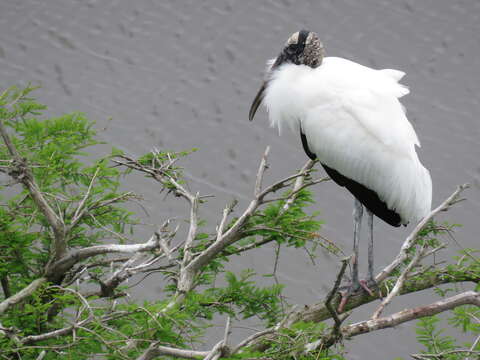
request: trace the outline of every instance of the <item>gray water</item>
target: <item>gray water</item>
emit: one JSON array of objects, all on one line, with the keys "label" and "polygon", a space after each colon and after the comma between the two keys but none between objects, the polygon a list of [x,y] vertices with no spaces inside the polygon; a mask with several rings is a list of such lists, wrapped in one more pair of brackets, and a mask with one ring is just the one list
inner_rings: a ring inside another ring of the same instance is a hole
[{"label": "gray water", "polygon": [[[271,145],[269,181],[290,174],[305,162],[306,157],[296,136],[279,137],[267,124],[265,112],[261,110],[252,124],[247,119],[249,106],[260,84],[265,61],[278,53],[289,34],[302,28],[316,31],[324,41],[328,55],[345,57],[371,67],[400,69],[408,73],[403,81],[412,91],[403,101],[422,143],[419,153],[423,163],[430,169],[434,186],[434,204],[438,204],[461,183],[469,182],[474,185],[465,195],[469,199],[441,218],[465,225],[455,234],[458,241],[464,247],[478,247],[478,223],[480,211],[480,18],[480,1],[469,0],[381,1],[338,0],[334,1],[219,1],[160,1],[0,0],[0,86],[4,88],[13,84],[39,83],[44,88],[36,94],[49,106],[49,115],[81,109],[96,121],[104,140],[134,155],[145,153],[154,147],[182,150],[198,146],[198,151],[185,162],[192,189],[218,196],[202,209],[202,216],[214,224],[226,202],[236,197],[243,206],[251,196],[256,169],[266,145]],[[311,265],[305,253],[299,250],[281,252],[279,280],[287,285],[286,292],[292,302],[309,303],[317,301],[329,289],[338,266],[338,259],[319,252],[316,266]],[[347,193],[329,182],[314,189],[317,202],[313,210],[320,209],[325,225],[321,233],[349,252],[352,236],[351,213],[352,199]],[[417,350],[411,325],[357,338],[349,344],[351,359],[391,359]],[[170,216],[184,217],[185,206],[165,201],[155,185],[138,178],[131,178],[127,186],[144,194],[151,224]],[[377,223],[375,235],[377,270],[391,259],[410,229],[396,229]],[[271,273],[274,260],[273,249],[269,248],[235,259],[230,268],[254,267],[260,273]],[[391,310],[433,301],[429,293],[422,296],[397,300]],[[159,290],[153,279],[151,287],[141,289],[139,296],[155,300]],[[371,306],[364,309],[357,319],[368,316]]]}]

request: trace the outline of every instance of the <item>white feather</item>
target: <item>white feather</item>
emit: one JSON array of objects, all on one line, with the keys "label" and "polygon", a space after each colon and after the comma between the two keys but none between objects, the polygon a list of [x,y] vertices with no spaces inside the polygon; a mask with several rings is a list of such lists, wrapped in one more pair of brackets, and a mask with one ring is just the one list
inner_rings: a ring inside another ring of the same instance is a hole
[{"label": "white feather", "polygon": [[329,57],[323,59],[322,65],[314,69],[301,65],[285,64],[272,72],[264,101],[268,111],[271,125],[277,127],[280,133],[286,126],[298,134],[301,127],[307,138],[309,147],[317,156],[322,163],[336,170],[345,176],[358,182],[377,193],[387,206],[400,214],[403,223],[421,220],[431,209],[432,186],[430,175],[420,162],[415,150],[415,145],[421,146],[416,134],[406,116],[404,109],[398,99],[409,93],[409,89],[397,82],[405,75],[401,71],[389,69],[375,70],[341,58]]}]

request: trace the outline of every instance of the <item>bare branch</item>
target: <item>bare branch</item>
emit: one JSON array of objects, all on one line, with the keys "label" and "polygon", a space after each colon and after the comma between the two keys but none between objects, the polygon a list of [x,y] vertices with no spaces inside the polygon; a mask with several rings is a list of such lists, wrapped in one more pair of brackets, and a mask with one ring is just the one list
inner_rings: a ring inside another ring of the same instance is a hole
[{"label": "bare branch", "polygon": [[370,332],[377,330],[396,326],[402,323],[427,316],[431,316],[462,305],[470,304],[480,306],[480,293],[473,291],[466,291],[466,292],[426,305],[404,310],[383,318],[371,319],[343,327],[342,332],[345,336],[350,337]]},{"label": "bare branch", "polygon": [[10,307],[22,301],[26,298],[32,295],[41,285],[47,281],[47,280],[44,276],[33,281],[27,286],[15,294],[6,299],[0,303],[0,314],[2,314]]},{"label": "bare branch", "polygon": [[75,264],[81,261],[94,256],[111,253],[137,253],[149,251],[159,248],[159,243],[154,234],[147,242],[140,244],[116,244],[100,245],[79,249],[64,257],[50,266],[47,274],[60,272],[63,273],[69,269]]},{"label": "bare branch", "polygon": [[233,202],[232,204],[226,206],[223,212],[222,218],[219,225],[217,229],[217,234],[216,241],[220,241],[222,236],[223,236],[224,230],[225,225],[229,214],[232,210],[234,205],[237,203]]},{"label": "bare branch", "polygon": [[138,197],[134,193],[130,192],[126,192],[126,193],[120,195],[114,198],[103,201],[99,201],[98,203],[95,203],[88,207],[88,211],[94,210],[100,208],[105,207],[112,204],[126,199]]},{"label": "bare branch", "polygon": [[[456,350],[445,351],[433,354],[411,354],[410,356],[415,359],[420,360],[427,360],[434,359],[432,360],[442,359],[446,359],[446,357],[444,356],[456,354],[474,355],[478,356],[476,358],[480,358],[480,351],[476,351],[465,349],[454,349]],[[465,358],[465,360],[469,360],[469,358]]]},{"label": "bare branch", "polygon": [[234,354],[241,350],[242,348],[246,347],[255,340],[257,339],[273,333],[277,331],[277,329],[272,327],[262,331],[257,332],[244,339],[231,350],[231,353]]},{"label": "bare branch", "polygon": [[251,216],[254,214],[258,207],[264,203],[264,198],[270,193],[285,187],[294,179],[305,176],[309,168],[303,169],[296,174],[287,177],[269,186],[263,190],[260,189],[260,185],[267,167],[267,157],[269,148],[267,148],[262,159],[257,172],[256,181],[256,196],[250,203],[246,209],[237,219],[230,228],[219,237],[205,250],[191,261],[181,272],[178,287],[180,293],[184,293],[190,290],[193,283],[193,279],[196,273],[206,264],[214,258],[227,247],[242,238],[242,228]]},{"label": "bare branch", "polygon": [[195,196],[191,196],[188,192],[188,197],[191,204],[190,215],[190,222],[189,231],[184,246],[184,255],[182,263],[182,269],[189,264],[193,256],[191,250],[193,243],[195,239],[198,225],[198,203],[199,193],[197,192]]},{"label": "bare branch", "polygon": [[[286,211],[291,205],[295,200],[298,193],[303,187],[305,179],[305,177],[303,176],[297,178],[293,186],[292,191],[285,203],[283,207],[283,211]],[[300,172],[306,174],[312,169],[316,162],[315,160],[310,160],[301,168]]]},{"label": "bare branch", "polygon": [[397,257],[378,274],[375,279],[377,283],[380,283],[388,277],[392,271],[396,269],[407,257],[407,252],[414,244],[420,231],[423,230],[430,220],[441,211],[447,211],[450,207],[456,203],[458,199],[461,192],[469,187],[468,183],[457,187],[457,189],[441,204],[435,209],[430,212],[430,214],[420,221],[409,236],[408,236],[403,244]]},{"label": "bare branch", "polygon": [[186,349],[179,349],[160,345],[156,344],[152,344],[141,356],[135,360],[151,360],[159,356],[165,355],[188,359],[193,359],[195,360],[199,358],[203,358],[209,354],[209,351],[198,351]]},{"label": "bare branch", "polygon": [[84,211],[84,206],[87,200],[90,195],[93,185],[100,169],[101,168],[97,167],[88,187],[88,188],[84,196],[78,206],[72,218],[72,222],[71,227],[73,228],[81,218],[82,217],[85,210]]},{"label": "bare branch", "polygon": [[263,179],[265,171],[267,167],[267,160],[270,150],[270,146],[267,146],[265,151],[262,157],[259,169],[257,175],[255,186],[255,190],[254,192],[255,198],[259,196],[261,192]]},{"label": "bare branch", "polygon": [[403,270],[399,277],[398,277],[394,286],[392,290],[388,294],[382,301],[373,314],[372,317],[373,320],[378,319],[378,318],[385,308],[399,292],[403,285],[407,277],[410,272],[419,262],[422,258],[425,252],[426,248],[426,243],[424,243],[422,247],[418,249],[414,256],[410,262]]},{"label": "bare branch", "polygon": [[[254,346],[255,350],[261,351],[265,349],[263,343],[266,338],[270,338],[271,334],[282,328],[288,328],[299,321],[316,323],[324,321],[331,318],[331,314],[325,305],[325,300],[314,304],[303,306],[287,315],[283,320],[270,331],[266,331],[266,334],[257,336],[253,335],[254,339],[249,342],[249,346]],[[436,274],[431,276],[407,280],[400,291],[400,295],[410,294],[434,287],[442,284],[463,282],[468,281],[477,284],[480,280],[479,276],[463,273],[458,273],[452,274],[447,271],[438,271]],[[381,290],[373,296],[366,293],[362,293],[353,295],[345,307],[346,311],[354,309],[363,305],[379,299],[379,293],[386,293],[387,289],[385,283],[379,285]],[[339,298],[338,294],[334,302]],[[240,351],[236,347],[236,351]]]},{"label": "bare branch", "polygon": [[342,322],[339,318],[336,311],[332,305],[332,301],[337,292],[343,278],[346,269],[350,260],[350,256],[346,258],[342,259],[342,265],[335,282],[333,287],[326,297],[325,306],[334,320],[334,325],[332,333],[332,336],[337,337],[339,336],[339,329]]}]

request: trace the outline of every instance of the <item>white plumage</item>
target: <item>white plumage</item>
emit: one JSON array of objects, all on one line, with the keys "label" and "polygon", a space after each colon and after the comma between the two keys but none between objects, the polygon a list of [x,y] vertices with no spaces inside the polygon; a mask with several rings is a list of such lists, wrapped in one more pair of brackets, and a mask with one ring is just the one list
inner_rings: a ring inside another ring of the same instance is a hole
[{"label": "white plumage", "polygon": [[387,206],[399,214],[402,222],[417,221],[429,213],[431,208],[432,186],[430,175],[420,162],[415,150],[415,145],[421,146],[416,134],[407,118],[399,98],[409,93],[409,89],[397,82],[405,75],[401,71],[389,69],[375,70],[342,58],[332,57],[325,57],[321,65],[315,68],[305,65],[289,63],[284,63],[271,72],[265,92],[264,103],[267,108],[271,125],[277,127],[281,133],[284,128],[291,128],[297,135],[301,129],[306,136],[310,150],[315,153],[322,164],[334,169],[346,177],[353,180],[374,191]]}]

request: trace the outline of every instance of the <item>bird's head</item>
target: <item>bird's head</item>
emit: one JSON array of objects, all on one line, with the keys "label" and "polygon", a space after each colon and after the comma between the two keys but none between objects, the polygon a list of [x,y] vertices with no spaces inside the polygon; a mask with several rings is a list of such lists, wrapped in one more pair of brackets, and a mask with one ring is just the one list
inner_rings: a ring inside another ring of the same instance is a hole
[{"label": "bird's head", "polygon": [[306,30],[301,30],[291,35],[287,41],[282,51],[276,60],[272,68],[276,67],[286,62],[298,65],[304,65],[315,68],[321,65],[324,55],[324,48],[317,34]]},{"label": "bird's head", "polygon": [[[315,68],[321,65],[324,55],[324,48],[317,34],[306,30],[302,30],[297,32],[296,32],[290,36],[281,52],[277,57],[268,71],[270,73],[283,64],[290,63],[297,65],[304,65]],[[265,90],[267,86],[268,78],[262,85],[251,106],[249,114],[249,120],[251,121],[263,99]]]}]

